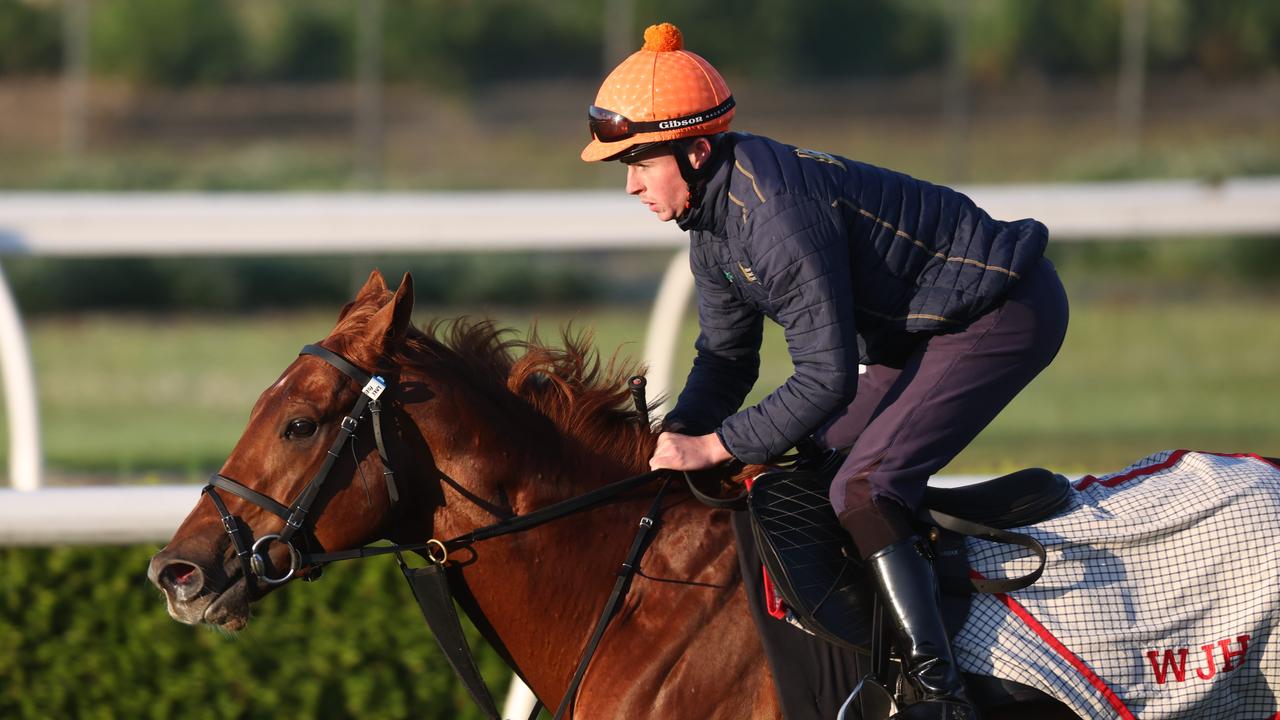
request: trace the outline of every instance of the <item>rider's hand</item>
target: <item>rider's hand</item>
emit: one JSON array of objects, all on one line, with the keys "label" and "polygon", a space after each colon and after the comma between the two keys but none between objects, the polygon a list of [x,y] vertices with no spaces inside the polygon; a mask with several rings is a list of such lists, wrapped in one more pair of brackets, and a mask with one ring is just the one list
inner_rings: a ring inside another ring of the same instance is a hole
[{"label": "rider's hand", "polygon": [[650,461],[651,470],[664,469],[691,471],[709,468],[732,459],[732,455],[724,446],[718,436],[714,433],[700,436],[692,436],[669,432],[663,432],[659,436],[654,454]]}]

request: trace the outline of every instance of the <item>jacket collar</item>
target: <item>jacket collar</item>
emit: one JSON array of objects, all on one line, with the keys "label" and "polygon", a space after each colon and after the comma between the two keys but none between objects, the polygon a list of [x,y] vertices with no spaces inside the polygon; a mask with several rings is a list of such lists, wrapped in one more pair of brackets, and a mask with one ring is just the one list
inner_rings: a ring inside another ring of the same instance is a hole
[{"label": "jacket collar", "polygon": [[687,212],[677,219],[678,226],[684,231],[705,231],[721,237],[725,236],[725,225],[728,214],[728,184],[734,154],[733,149],[736,139],[732,134],[726,134],[717,145],[715,152],[708,162],[712,165],[708,168],[706,184],[701,193],[700,200],[692,205]]}]

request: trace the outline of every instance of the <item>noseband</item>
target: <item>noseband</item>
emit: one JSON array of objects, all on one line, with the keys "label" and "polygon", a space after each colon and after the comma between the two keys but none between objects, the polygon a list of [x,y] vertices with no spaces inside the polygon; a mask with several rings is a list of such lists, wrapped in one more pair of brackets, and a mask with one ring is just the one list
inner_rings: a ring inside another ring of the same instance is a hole
[{"label": "noseband", "polygon": [[[298,354],[318,357],[348,376],[363,388],[351,411],[341,421],[339,432],[328,450],[322,466],[289,507],[222,474],[214,473],[203,490],[213,502],[234,547],[246,580],[256,576],[268,585],[279,585],[293,578],[303,567],[305,557],[312,569],[307,573],[306,579],[316,579],[324,556],[301,552],[294,544],[294,539],[301,533],[305,544],[310,545],[308,522],[311,510],[344,445],[351,440],[365,413],[371,414],[376,444],[381,459],[388,495],[393,508],[399,497],[395,480],[383,442],[379,398],[387,385],[382,377],[365,373],[344,358],[320,346],[308,344]],[[279,532],[261,536],[250,545],[242,533],[240,520],[230,513],[220,494],[219,488],[282,518],[284,525]],[[270,576],[271,565],[266,552],[272,542],[282,543],[289,549],[290,565],[288,571],[278,577]]]}]

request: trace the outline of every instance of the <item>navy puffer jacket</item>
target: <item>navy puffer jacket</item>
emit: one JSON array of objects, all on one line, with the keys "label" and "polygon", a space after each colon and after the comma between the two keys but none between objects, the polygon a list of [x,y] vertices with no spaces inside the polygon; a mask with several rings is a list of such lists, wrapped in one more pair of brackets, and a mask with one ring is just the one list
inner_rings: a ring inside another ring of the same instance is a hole
[{"label": "navy puffer jacket", "polygon": [[[924,336],[959,330],[999,303],[1014,282],[1041,259],[1047,242],[1046,226],[1030,218],[1011,222],[995,221],[962,193],[868,164],[787,145],[759,136],[734,133],[721,137],[701,200],[678,221],[691,235],[691,266],[696,282],[701,330],[695,362],[674,410],[667,417],[668,427],[695,434],[715,430],[734,457],[749,463],[763,462],[784,452],[852,401],[856,392],[858,363],[892,362]],[[758,404],[735,413],[758,377],[762,319],[766,316],[783,326],[795,374]]]}]

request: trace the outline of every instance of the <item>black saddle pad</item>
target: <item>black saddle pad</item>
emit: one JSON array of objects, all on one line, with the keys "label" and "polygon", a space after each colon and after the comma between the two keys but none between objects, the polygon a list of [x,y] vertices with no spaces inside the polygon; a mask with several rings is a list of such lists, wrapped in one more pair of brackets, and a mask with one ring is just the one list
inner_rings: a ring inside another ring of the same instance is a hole
[{"label": "black saddle pad", "polygon": [[792,615],[788,620],[810,633],[841,646],[868,653],[871,642],[871,619],[873,602],[864,567],[848,534],[839,524],[828,497],[830,483],[843,458],[837,453],[832,453],[822,461],[809,469],[765,473],[755,478],[747,499],[756,545],[769,576],[785,600]]}]

